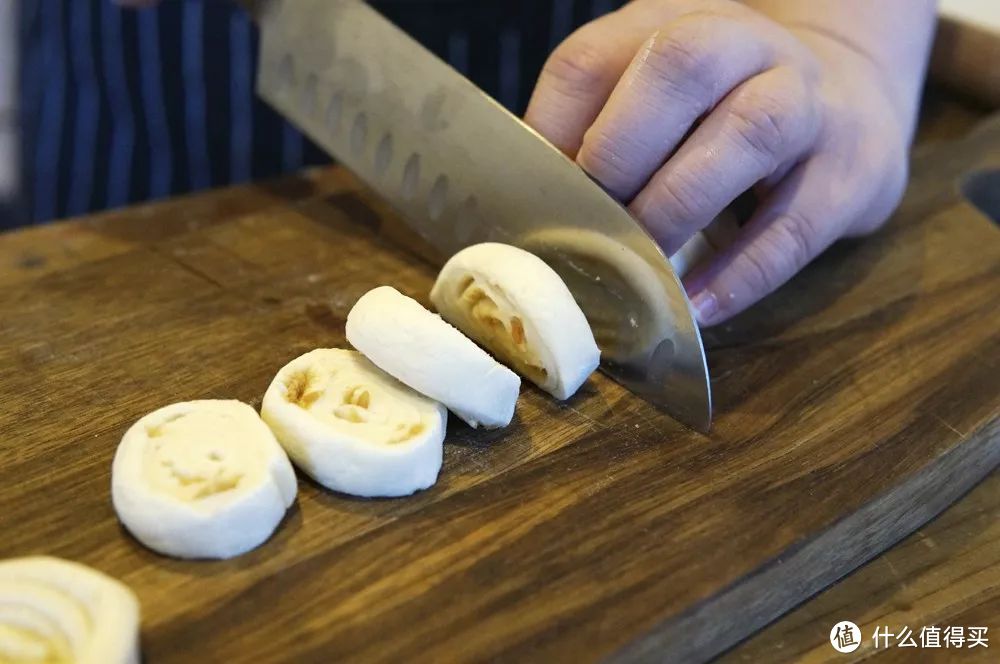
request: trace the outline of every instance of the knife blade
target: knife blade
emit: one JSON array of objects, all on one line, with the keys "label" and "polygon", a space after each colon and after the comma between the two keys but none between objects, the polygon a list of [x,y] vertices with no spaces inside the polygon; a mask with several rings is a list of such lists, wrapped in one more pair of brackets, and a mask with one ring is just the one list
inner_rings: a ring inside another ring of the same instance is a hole
[{"label": "knife blade", "polygon": [[602,352],[602,369],[629,389],[656,404],[684,424],[706,432],[711,422],[711,392],[704,350],[691,305],[666,256],[634,218],[562,152],[361,0],[244,0],[262,28],[256,93],[391,204],[408,224],[445,257],[469,245],[486,241],[504,242],[525,248],[542,257],[563,277],[590,322]]}]

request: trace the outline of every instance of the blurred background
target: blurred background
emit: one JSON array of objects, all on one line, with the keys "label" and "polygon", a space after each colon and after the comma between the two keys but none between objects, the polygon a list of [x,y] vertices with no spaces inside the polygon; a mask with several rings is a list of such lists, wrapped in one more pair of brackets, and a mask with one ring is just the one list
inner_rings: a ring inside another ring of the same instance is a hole
[{"label": "blurred background", "polygon": [[[157,9],[124,10],[107,0],[0,0],[0,229],[41,222],[205,188],[267,177],[327,161],[325,155],[253,95],[257,34],[248,16],[232,3],[221,0],[165,0]],[[577,26],[624,3],[616,0],[374,0],[373,5],[513,111],[522,113],[548,52]]]},{"label": "blurred background", "polygon": [[[247,15],[227,0],[166,0],[156,9],[123,10],[108,0],[0,0],[0,230],[101,210],[205,188],[269,177],[328,160],[321,152],[253,95],[257,34]],[[373,5],[517,114],[523,112],[540,69],[551,50],[576,27],[623,4],[625,0],[371,0]],[[962,91],[986,109],[1000,104],[1000,3],[996,0],[941,0],[942,15],[932,63],[932,77]]]}]

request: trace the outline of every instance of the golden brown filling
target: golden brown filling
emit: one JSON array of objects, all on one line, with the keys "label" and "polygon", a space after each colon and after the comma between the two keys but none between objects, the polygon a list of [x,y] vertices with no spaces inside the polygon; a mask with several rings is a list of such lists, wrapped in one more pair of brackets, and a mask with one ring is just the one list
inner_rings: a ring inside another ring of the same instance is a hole
[{"label": "golden brown filling", "polygon": [[[322,372],[318,372],[311,368],[306,368],[290,374],[285,381],[287,401],[316,414],[318,409],[323,417],[331,416],[339,421],[351,424],[361,424],[383,429],[391,425],[384,407],[373,407],[373,401],[379,397],[373,397],[371,388],[360,385],[350,385],[345,388],[333,386],[323,379]],[[423,422],[400,422],[395,425],[384,442],[388,444],[393,444],[405,442],[424,433],[426,426]]]},{"label": "golden brown filling", "polygon": [[520,373],[536,383],[545,383],[547,379],[547,370],[543,367],[540,358],[528,347],[523,321],[517,316],[506,317],[494,299],[470,276],[462,280],[459,301],[467,315],[470,323],[470,336],[487,348],[505,363],[512,365]]},{"label": "golden brown filling", "polygon": [[286,399],[291,403],[298,405],[303,408],[307,408],[318,399],[321,394],[319,391],[308,391],[316,379],[311,371],[307,369],[292,374],[286,381]]}]

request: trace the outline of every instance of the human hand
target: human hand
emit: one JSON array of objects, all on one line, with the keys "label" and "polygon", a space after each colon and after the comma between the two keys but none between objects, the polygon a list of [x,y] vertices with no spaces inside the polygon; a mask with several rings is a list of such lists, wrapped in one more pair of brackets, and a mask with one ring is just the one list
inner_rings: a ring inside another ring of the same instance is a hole
[{"label": "human hand", "polygon": [[912,119],[896,88],[876,62],[828,32],[802,27],[788,28],[741,4],[725,0],[635,0],[622,9],[583,27],[554,51],[538,83],[525,119],[627,206],[670,256],[745,191],[753,189],[761,203],[733,241],[684,279],[702,325],[720,323],[771,293],[839,237],[868,233],[882,224],[899,202],[907,180],[907,155]]}]

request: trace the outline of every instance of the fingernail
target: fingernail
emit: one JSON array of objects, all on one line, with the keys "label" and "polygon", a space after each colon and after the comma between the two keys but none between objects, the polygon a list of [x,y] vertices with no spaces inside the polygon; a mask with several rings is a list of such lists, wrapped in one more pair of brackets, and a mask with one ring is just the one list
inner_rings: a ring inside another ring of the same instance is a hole
[{"label": "fingernail", "polygon": [[718,301],[715,295],[712,291],[706,289],[699,292],[692,297],[691,302],[696,311],[698,321],[703,325],[709,325],[718,313],[719,309]]}]

